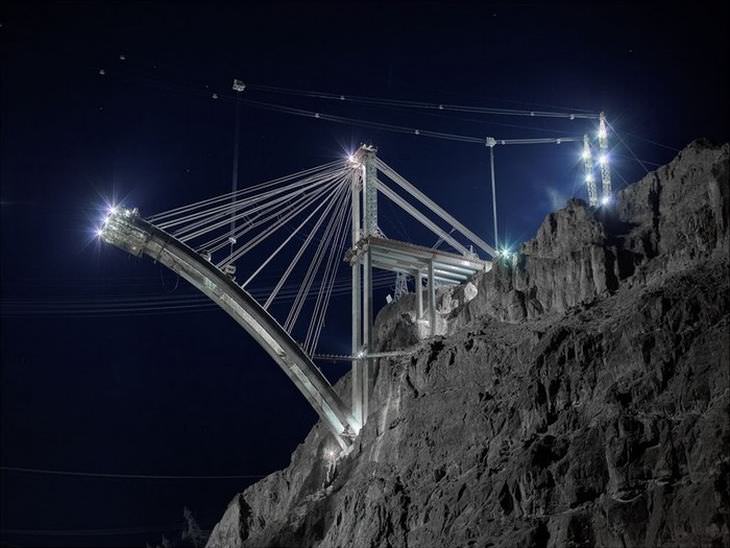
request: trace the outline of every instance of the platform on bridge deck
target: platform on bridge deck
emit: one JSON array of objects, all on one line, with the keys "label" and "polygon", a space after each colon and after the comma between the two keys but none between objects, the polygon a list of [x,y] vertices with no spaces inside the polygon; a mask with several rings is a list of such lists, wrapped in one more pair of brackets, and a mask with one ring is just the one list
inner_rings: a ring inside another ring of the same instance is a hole
[{"label": "platform on bridge deck", "polygon": [[370,236],[360,240],[353,249],[349,249],[344,259],[352,265],[356,258],[361,257],[370,249],[372,261],[372,268],[404,273],[412,276],[428,273],[429,263],[433,260],[433,269],[435,281],[443,285],[453,285],[462,283],[468,280],[477,272],[485,272],[491,270],[492,262],[480,259],[476,255],[469,257],[441,250],[390,239],[374,236]]}]

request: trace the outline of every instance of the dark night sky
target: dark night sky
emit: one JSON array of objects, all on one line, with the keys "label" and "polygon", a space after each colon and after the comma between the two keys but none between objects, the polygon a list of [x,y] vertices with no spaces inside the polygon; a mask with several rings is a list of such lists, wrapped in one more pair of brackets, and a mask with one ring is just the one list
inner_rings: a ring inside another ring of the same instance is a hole
[{"label": "dark night sky", "polygon": [[[151,213],[229,190],[235,106],[208,96],[216,89],[228,94],[234,76],[253,83],[391,98],[518,108],[569,107],[604,111],[640,159],[661,164],[695,137],[728,140],[728,50],[725,19],[719,10],[694,4],[682,9],[659,5],[570,6],[389,3],[275,4],[256,6],[98,3],[7,4],[2,12],[1,243],[2,306],[1,435],[3,466],[105,473],[181,475],[266,474],[284,466],[317,417],[286,377],[225,314],[217,310],[171,315],[81,317],[68,306],[63,314],[49,317],[43,304],[11,315],[7,306],[21,298],[108,303],[110,298],[192,293],[150,261],[138,261],[93,240],[105,200],[119,201]],[[212,526],[232,496],[254,480],[132,480],[1,472],[1,540],[18,545],[126,546],[173,535],[187,505],[206,529]],[[327,162],[365,140],[378,145],[380,156],[486,239],[492,240],[486,148],[340,125],[243,107],[241,114],[241,186]],[[501,225],[513,245],[530,237],[555,202],[580,194],[578,148],[566,144],[496,149]],[[590,123],[461,115],[449,117],[252,93],[248,97],[355,117],[479,136],[520,137],[575,135],[594,129]],[[344,319],[323,338],[322,350],[348,351],[347,298],[334,301],[333,319]],[[613,151],[618,187],[644,173],[623,147]],[[38,536],[11,530],[93,530],[122,530],[99,536]],[[333,381],[345,371],[344,365],[323,365]]]}]

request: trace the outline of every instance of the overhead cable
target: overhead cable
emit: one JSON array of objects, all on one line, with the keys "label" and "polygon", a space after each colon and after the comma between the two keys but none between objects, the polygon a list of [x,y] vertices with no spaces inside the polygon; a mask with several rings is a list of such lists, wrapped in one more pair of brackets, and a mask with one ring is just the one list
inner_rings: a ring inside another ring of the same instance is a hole
[{"label": "overhead cable", "polygon": [[579,119],[599,119],[599,114],[579,109],[572,112],[563,112],[502,108],[427,102],[406,100],[381,98],[366,96],[347,95],[308,90],[303,90],[281,87],[247,83],[245,89],[279,94],[345,102],[387,106],[395,106],[416,109],[474,113],[494,115],[556,118]]}]

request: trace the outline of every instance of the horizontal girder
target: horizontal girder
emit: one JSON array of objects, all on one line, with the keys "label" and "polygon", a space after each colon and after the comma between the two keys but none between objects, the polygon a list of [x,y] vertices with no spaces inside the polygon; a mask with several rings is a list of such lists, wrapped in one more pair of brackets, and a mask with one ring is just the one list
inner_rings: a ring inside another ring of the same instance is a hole
[{"label": "horizontal girder", "polygon": [[359,241],[353,249],[349,250],[346,259],[351,263],[370,249],[373,262],[373,267],[413,275],[418,272],[427,272],[429,263],[433,261],[434,278],[441,283],[457,284],[468,280],[476,273],[491,270],[491,262],[482,260],[474,256],[467,257],[441,250],[429,248],[395,240],[370,236]]}]

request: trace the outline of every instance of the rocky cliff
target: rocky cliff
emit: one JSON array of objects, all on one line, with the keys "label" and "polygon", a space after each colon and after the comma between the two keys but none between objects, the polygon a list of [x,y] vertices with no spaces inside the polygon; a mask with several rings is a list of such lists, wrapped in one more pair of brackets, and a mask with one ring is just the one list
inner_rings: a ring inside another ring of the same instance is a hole
[{"label": "rocky cliff", "polygon": [[[349,453],[328,457],[335,444],[318,423],[294,453],[288,467],[265,478],[234,498],[208,540],[208,548],[276,546],[470,547],[657,546],[728,546],[730,542],[730,291],[728,246],[730,242],[730,147],[698,141],[688,146],[672,162],[618,193],[612,206],[594,210],[577,199],[547,217],[533,240],[524,244],[518,254],[459,288],[439,291],[438,336],[427,340],[413,315],[413,295],[383,308],[377,319],[378,347],[385,349],[416,345],[413,355],[378,362],[369,420]],[[337,387],[348,394],[347,377]]]}]

